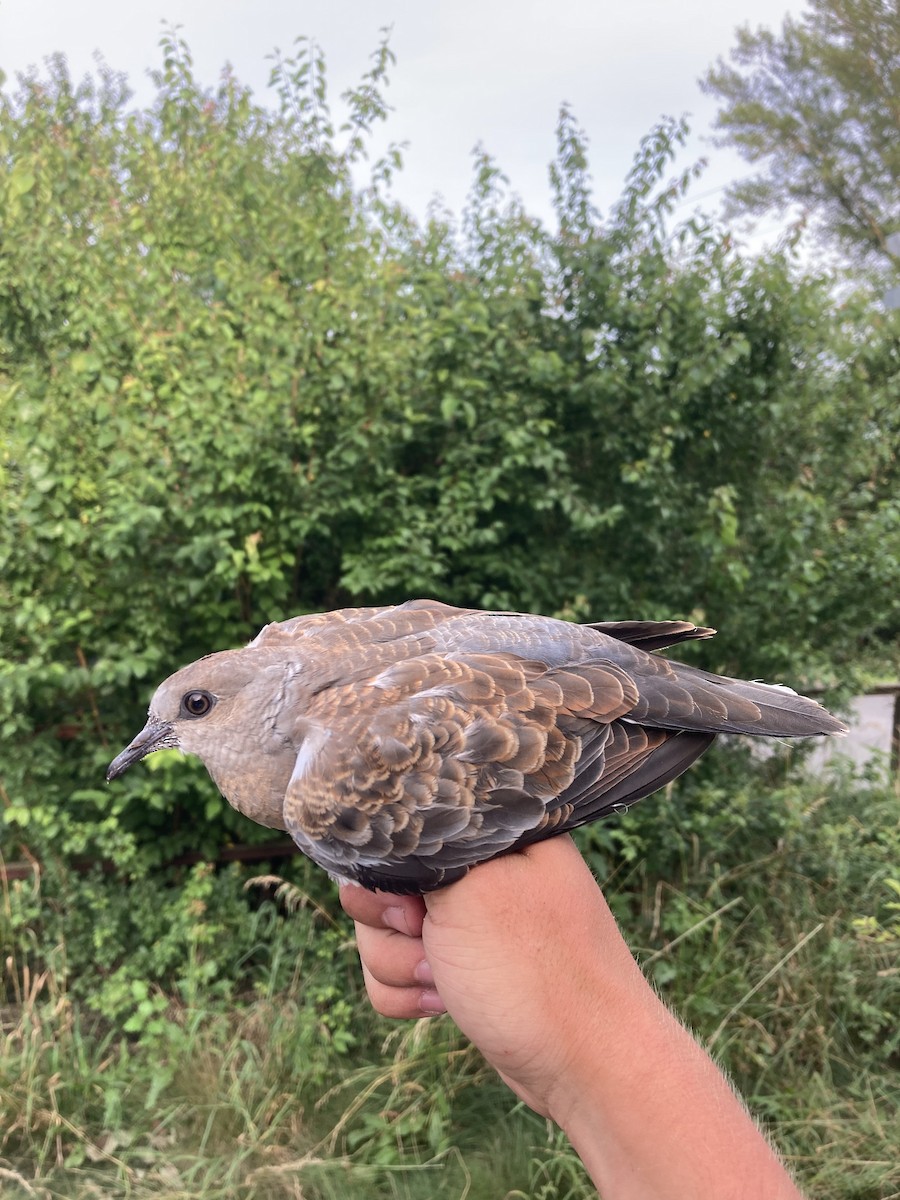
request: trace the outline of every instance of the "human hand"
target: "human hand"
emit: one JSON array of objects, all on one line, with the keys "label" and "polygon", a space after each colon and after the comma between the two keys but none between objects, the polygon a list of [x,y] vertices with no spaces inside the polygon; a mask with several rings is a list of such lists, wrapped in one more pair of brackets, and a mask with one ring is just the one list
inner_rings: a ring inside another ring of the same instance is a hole
[{"label": "human hand", "polygon": [[368,892],[354,884],[341,888],[341,903],[354,921],[367,990],[374,1007],[386,1016],[412,1018],[447,1011],[521,1100],[563,1127],[602,1194],[616,1200],[693,1200],[702,1195],[723,1200],[803,1200],[797,1188],[718,1068],[662,1003],[639,970],[594,879],[568,836],[560,836],[476,867],[457,883],[421,898]]},{"label": "human hand", "polygon": [[538,1112],[560,1119],[565,1086],[586,1049],[583,1041],[593,1035],[585,1016],[617,991],[616,1006],[645,992],[647,987],[588,868],[569,837],[563,835],[481,865],[457,883],[421,898],[369,892],[353,884],[341,888],[341,904],[357,924],[357,938],[367,990],[373,1006],[386,1017],[416,1018],[447,1011],[517,1095]]}]

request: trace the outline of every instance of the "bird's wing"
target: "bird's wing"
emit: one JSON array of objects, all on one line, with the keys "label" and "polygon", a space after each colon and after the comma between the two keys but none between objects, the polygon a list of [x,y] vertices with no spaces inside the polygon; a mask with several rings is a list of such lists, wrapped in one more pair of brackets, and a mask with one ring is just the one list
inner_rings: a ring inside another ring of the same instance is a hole
[{"label": "bird's wing", "polygon": [[708,639],[715,635],[716,630],[708,627],[700,627],[685,621],[605,621],[588,623],[583,627],[593,629],[646,651],[651,651],[660,649],[690,640]]},{"label": "bird's wing", "polygon": [[254,648],[282,651],[312,638],[318,646],[359,646],[394,641],[424,632],[453,617],[468,615],[472,610],[459,609],[438,601],[419,599],[396,605],[346,608],[297,616],[281,622],[273,622],[263,627],[250,644]]},{"label": "bird's wing", "polygon": [[[818,703],[785,687],[721,676],[652,654],[644,654],[631,665],[630,672],[639,690],[639,699],[630,716],[639,723],[668,729],[778,737],[804,737],[827,734],[845,734],[847,728]],[[627,654],[640,654],[635,648],[623,647]]]},{"label": "bird's wing", "polygon": [[536,615],[458,609],[432,600],[416,600],[392,607],[342,610],[300,618],[265,628],[254,647],[280,658],[302,652],[304,678],[310,691],[331,691],[344,685],[361,686],[378,671],[409,661],[420,661],[430,653],[452,658],[476,654],[506,655],[540,663],[540,670],[567,670],[573,663],[602,669],[612,666],[626,674],[637,688],[637,699],[630,718],[652,727],[708,733],[720,732],[792,737],[845,732],[844,726],[816,703],[785,688],[723,677],[646,652],[665,644],[711,635],[713,631],[683,622],[619,622],[577,625]]},{"label": "bird's wing", "polygon": [[531,614],[486,613],[467,611],[444,617],[427,635],[436,648],[445,652],[510,651],[527,659],[536,659],[552,667],[565,668],[570,664],[614,665],[628,675],[637,688],[638,698],[629,718],[649,726],[702,733],[737,733],[766,736],[798,737],[845,732],[845,727],[819,704],[784,687],[723,677],[646,651],[655,646],[713,633],[681,622],[622,622],[576,625]]},{"label": "bird's wing", "polygon": [[322,691],[299,720],[300,751],[283,807],[286,827],[301,847],[331,872],[395,891],[423,891],[453,881],[474,864],[593,819],[613,807],[629,804],[679,774],[710,743],[711,735],[648,730],[620,722],[640,700],[630,674],[610,662],[547,669],[545,663],[496,654],[427,655],[394,663],[364,684]]}]

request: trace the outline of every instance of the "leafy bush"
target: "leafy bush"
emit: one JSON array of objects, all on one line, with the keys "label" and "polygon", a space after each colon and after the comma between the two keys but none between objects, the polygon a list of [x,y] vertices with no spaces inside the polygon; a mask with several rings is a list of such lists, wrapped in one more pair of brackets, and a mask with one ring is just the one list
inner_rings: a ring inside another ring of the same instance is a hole
[{"label": "leafy bush", "polygon": [[[41,873],[4,885],[0,901],[4,1049],[0,1061],[0,1183],[26,1195],[247,1197],[329,1196],[593,1195],[572,1152],[513,1102],[445,1021],[399,1030],[373,1017],[363,996],[351,937],[323,875],[296,860],[279,892],[303,902],[291,917],[273,897],[271,879],[246,892],[255,868],[172,865],[186,851],[214,857],[227,841],[269,838],[225,805],[197,763],[163,752],[111,790],[100,783],[106,762],[136,731],[153,684],[176,666],[295,612],[430,593],[450,602],[541,610],[576,619],[687,616],[723,627],[719,639],[691,651],[710,667],[795,681],[844,678],[895,653],[900,585],[896,327],[859,297],[835,303],[825,280],[799,277],[784,254],[743,260],[725,234],[698,220],[670,229],[683,181],[662,182],[684,127],[664,122],[642,145],[619,205],[603,220],[592,207],[583,136],[563,109],[553,174],[559,229],[546,231],[507,198],[497,166],[482,156],[460,230],[436,215],[421,229],[388,198],[394,150],[357,185],[367,132],[384,115],[385,43],[350,101],[345,143],[330,124],[321,58],[308,44],[273,68],[274,108],[261,105],[230,75],[213,91],[196,82],[187,47],[167,36],[153,104],[135,111],[115,74],[73,85],[62,62],[0,97],[0,834],[3,858],[40,859]],[[582,845],[656,984],[712,1047],[824,1200],[871,1200],[895,1188],[896,1026],[890,991],[895,975],[896,795],[855,779],[796,784],[779,760],[753,769],[743,754],[718,754],[622,820],[582,831]]]},{"label": "leafy bush", "polygon": [[[369,127],[382,117],[387,45],[350,99],[350,128],[343,146],[329,119],[321,60],[310,46],[274,65],[275,106],[263,107],[230,74],[212,91],[197,83],[186,46],[167,36],[153,104],[135,111],[114,73],[74,86],[62,61],[0,99],[0,412],[3,522],[0,537],[0,826],[4,856],[42,861],[40,936],[44,954],[65,935],[71,962],[92,967],[90,990],[107,1017],[153,1022],[153,981],[186,980],[201,949],[209,986],[235,968],[207,957],[202,939],[219,926],[193,914],[201,902],[231,920],[230,877],[161,869],[188,850],[214,857],[225,842],[269,837],[226,806],[199,766],[160,755],[111,790],[101,783],[105,763],[137,731],[152,686],[181,662],[244,640],[266,621],[321,608],[430,593],[450,602],[540,610],[578,618],[689,616],[723,626],[716,642],[691,650],[710,666],[793,681],[833,675],[894,646],[900,590],[898,543],[896,343],[888,320],[855,302],[836,307],[823,280],[797,278],[783,255],[745,261],[722,233],[697,220],[670,233],[670,214],[684,181],[661,182],[685,128],[665,122],[642,145],[618,207],[602,221],[591,205],[583,139],[567,110],[560,116],[555,182],[559,230],[544,230],[506,197],[497,167],[481,157],[460,231],[438,216],[421,229],[387,197],[396,154],[374,166],[369,186],[354,184]],[[685,829],[703,836],[707,815],[678,799]],[[637,856],[626,827],[603,836]],[[96,864],[85,878],[72,869],[79,858]]]}]

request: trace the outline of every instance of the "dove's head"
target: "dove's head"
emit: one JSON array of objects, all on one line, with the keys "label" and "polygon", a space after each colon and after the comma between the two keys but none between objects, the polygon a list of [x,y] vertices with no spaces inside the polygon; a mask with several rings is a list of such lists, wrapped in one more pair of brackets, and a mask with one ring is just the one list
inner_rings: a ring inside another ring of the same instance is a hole
[{"label": "dove's head", "polygon": [[280,704],[291,667],[283,661],[274,664],[249,648],[212,654],[183,668],[161,683],[152,698],[145,727],[108,766],[106,777],[109,782],[123,774],[130,766],[157,750],[173,747],[198,756],[229,803],[262,824],[283,828],[280,817],[284,796],[296,757],[282,728],[286,715]]}]

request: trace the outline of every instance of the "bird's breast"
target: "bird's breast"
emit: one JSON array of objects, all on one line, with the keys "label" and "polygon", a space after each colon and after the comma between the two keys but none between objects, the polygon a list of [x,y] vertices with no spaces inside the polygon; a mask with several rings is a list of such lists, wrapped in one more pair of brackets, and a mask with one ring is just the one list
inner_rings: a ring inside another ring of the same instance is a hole
[{"label": "bird's breast", "polygon": [[295,760],[294,752],[290,746],[272,747],[275,752],[259,754],[228,754],[226,745],[222,745],[217,754],[204,756],[204,762],[213,781],[221,793],[232,807],[255,822],[270,828],[285,830],[283,810],[285,795]]}]

